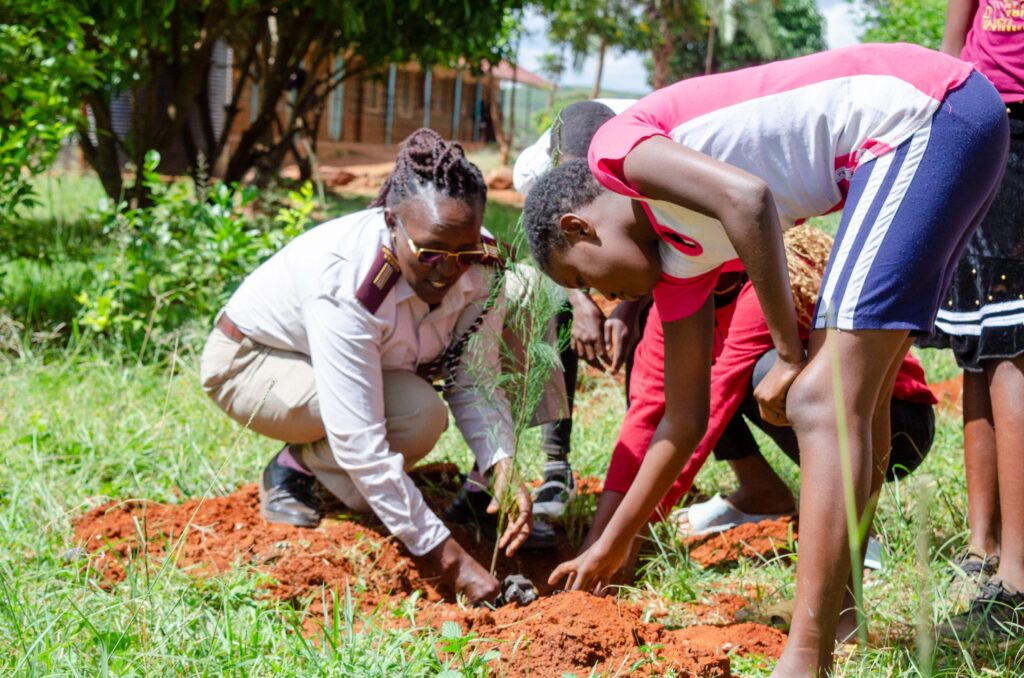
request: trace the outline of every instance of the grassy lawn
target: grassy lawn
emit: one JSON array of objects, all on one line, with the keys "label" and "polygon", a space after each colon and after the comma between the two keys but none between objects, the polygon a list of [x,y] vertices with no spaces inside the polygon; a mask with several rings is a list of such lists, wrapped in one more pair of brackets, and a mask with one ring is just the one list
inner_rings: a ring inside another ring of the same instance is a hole
[{"label": "grassy lawn", "polygon": [[[91,227],[83,207],[101,196],[94,182],[59,180],[42,205],[21,222],[0,227],[0,271],[4,271],[0,318],[10,329],[0,357],[0,443],[7,451],[0,475],[0,673],[7,675],[440,675],[487,675],[487,667],[465,652],[437,652],[438,631],[414,623],[396,629],[393,610],[363,610],[345,597],[359,592],[324,590],[340,600],[322,638],[303,633],[304,610],[260,594],[264,574],[242,565],[223,577],[194,578],[166,560],[130,567],[127,580],[111,588],[84,566],[87,557],[73,540],[71,519],[109,499],[142,498],[171,503],[230,491],[256,477],[277,444],[233,425],[204,395],[198,385],[198,359],[207,320],[200,318],[175,347],[145,359],[87,334],[76,344],[30,336],[73,318],[77,306],[69,299],[106,253],[102,234]],[[966,544],[966,505],[959,415],[942,411],[934,449],[914,477],[885,486],[875,527],[885,549],[884,570],[869,577],[866,593],[871,645],[836,667],[842,676],[1014,676],[1024,664],[1024,647],[933,644],[931,628],[953,612],[947,602],[948,559]],[[687,624],[684,604],[724,592],[748,596],[756,612],[793,596],[792,558],[780,557],[723,571],[704,571],[668,533],[658,536],[635,587],[622,591],[667,624]],[[577,409],[572,462],[583,475],[603,474],[625,409],[620,388],[611,377],[586,375]],[[452,426],[429,460],[452,460],[466,470],[471,456]],[[708,463],[696,481],[705,494],[729,490],[733,481],[724,464]],[[922,350],[920,354],[932,381],[956,374],[950,355]],[[731,668],[739,676],[768,675],[771,664],[755,657],[736,657]],[[489,211],[488,224],[501,235],[513,232],[517,212],[499,207]],[[538,475],[542,461],[536,431],[529,432],[524,447],[529,471]],[[779,454],[769,450],[769,459],[791,485],[797,487],[797,469]],[[366,203],[334,196],[322,212],[333,216]]]}]

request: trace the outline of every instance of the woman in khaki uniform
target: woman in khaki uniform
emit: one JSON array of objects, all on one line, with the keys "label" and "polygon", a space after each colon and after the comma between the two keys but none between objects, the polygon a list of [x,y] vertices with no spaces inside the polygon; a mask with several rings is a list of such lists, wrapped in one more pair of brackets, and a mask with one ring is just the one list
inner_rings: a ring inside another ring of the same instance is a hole
[{"label": "woman in khaki uniform", "polygon": [[[432,449],[447,425],[449,408],[480,469],[494,478],[497,493],[510,472],[514,440],[507,400],[481,386],[473,373],[500,371],[498,349],[504,306],[502,296],[488,304],[497,252],[481,228],[487,188],[478,169],[466,159],[460,146],[422,128],[403,142],[394,169],[370,208],[323,224],[298,237],[247,277],[219,315],[202,357],[201,374],[204,389],[229,416],[252,430],[287,443],[265,468],[261,480],[261,512],[267,520],[311,528],[319,523],[331,495],[353,511],[373,511],[412,554],[434,561],[452,585],[474,601],[491,600],[498,592],[498,581],[457,544],[446,527],[428,507],[406,472]],[[511,555],[530,535],[529,493],[520,488],[517,514],[498,542]],[[444,376],[443,402],[430,382]],[[476,331],[482,340],[467,343],[465,338]]]}]

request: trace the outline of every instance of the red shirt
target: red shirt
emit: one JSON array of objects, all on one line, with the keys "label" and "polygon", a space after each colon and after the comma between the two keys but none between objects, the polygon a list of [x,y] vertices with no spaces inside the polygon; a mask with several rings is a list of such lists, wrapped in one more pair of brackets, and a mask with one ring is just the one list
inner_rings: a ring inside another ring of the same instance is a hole
[{"label": "red shirt", "polygon": [[[659,508],[666,514],[692,485],[693,480],[748,394],[754,368],[759,358],[774,347],[769,330],[752,285],[748,281],[733,304],[716,310],[714,357],[710,379],[710,416],[706,433]],[[626,492],[635,477],[665,410],[664,383],[664,333],[656,307],[652,307],[642,339],[636,350],[630,388],[631,403],[615,447],[604,486],[606,490]],[[929,404],[938,402],[927,386],[923,368],[915,358],[908,354],[900,368],[894,388],[894,398]],[[801,339],[806,340],[809,332],[807,326],[800,326]]]}]

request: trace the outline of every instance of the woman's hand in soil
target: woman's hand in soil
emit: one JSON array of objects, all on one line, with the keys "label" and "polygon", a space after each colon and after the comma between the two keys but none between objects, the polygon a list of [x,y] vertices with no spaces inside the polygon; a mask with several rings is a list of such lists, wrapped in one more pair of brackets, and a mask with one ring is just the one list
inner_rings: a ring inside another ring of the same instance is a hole
[{"label": "woman's hand in soil", "polygon": [[442,573],[443,579],[457,591],[463,593],[473,605],[494,601],[500,591],[500,583],[486,569],[461,547],[453,537],[449,536],[445,541],[426,554],[426,558],[434,564]]},{"label": "woman's hand in soil", "polygon": [[769,371],[755,389],[753,394],[759,405],[760,414],[763,420],[770,424],[777,426],[791,426],[786,414],[786,399],[790,388],[806,364],[806,360],[795,363],[778,358]]},{"label": "woman's hand in soil", "polygon": [[[486,509],[489,514],[497,514],[503,502],[507,507],[508,515],[508,523],[498,543],[499,549],[505,549],[506,556],[511,557],[528,538],[532,528],[532,501],[530,491],[521,483],[516,483],[515,470],[511,459],[506,458],[498,462],[495,466],[493,493],[494,498]],[[507,498],[507,493],[513,495]]]},{"label": "woman's hand in soil", "polygon": [[597,369],[604,370],[604,365],[609,360],[604,339],[605,335],[604,330],[605,317],[601,310],[591,298],[579,290],[574,290],[570,295],[570,300],[573,310],[573,318],[570,339],[570,347],[581,358]]},{"label": "woman's hand in soil", "polygon": [[555,587],[561,581],[565,581],[564,589],[588,591],[599,595],[606,586],[614,581],[615,575],[626,559],[627,551],[615,546],[607,546],[605,540],[599,538],[592,546],[575,558],[558,565],[549,577],[548,584]]}]

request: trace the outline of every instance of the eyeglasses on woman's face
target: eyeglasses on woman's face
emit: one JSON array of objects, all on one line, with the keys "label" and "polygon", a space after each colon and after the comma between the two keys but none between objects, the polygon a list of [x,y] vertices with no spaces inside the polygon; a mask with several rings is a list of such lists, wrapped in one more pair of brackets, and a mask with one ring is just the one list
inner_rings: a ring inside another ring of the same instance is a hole
[{"label": "eyeglasses on woman's face", "polygon": [[400,218],[397,214],[392,214],[393,218],[404,235],[410,250],[420,263],[434,267],[440,266],[450,258],[455,260],[460,267],[466,267],[483,262],[488,255],[483,248],[477,249],[454,252],[445,250],[421,247],[414,242]]}]

